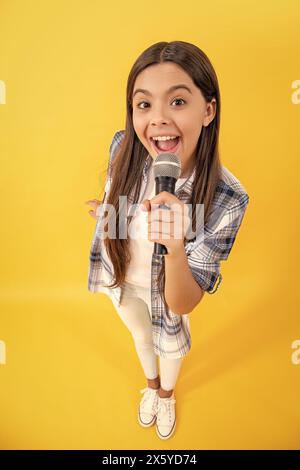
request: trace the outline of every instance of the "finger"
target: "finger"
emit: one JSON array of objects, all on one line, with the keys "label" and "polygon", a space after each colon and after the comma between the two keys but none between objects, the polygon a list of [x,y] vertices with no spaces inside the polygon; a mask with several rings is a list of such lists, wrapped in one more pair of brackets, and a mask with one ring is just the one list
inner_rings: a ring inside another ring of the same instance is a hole
[{"label": "finger", "polygon": [[172,223],[165,223],[159,224],[155,223],[151,225],[152,224],[148,224],[148,234],[155,233],[159,233],[163,236],[169,236],[169,238],[182,239],[186,232],[185,228],[184,227],[181,223],[174,223],[170,222]]},{"label": "finger", "polygon": [[160,210],[158,211],[151,211],[148,216],[148,222],[152,222],[173,223],[183,223],[183,220],[185,220],[185,216],[183,216],[180,212],[168,211]]},{"label": "finger", "polygon": [[148,232],[150,236],[154,233],[155,234],[159,233],[160,235],[170,239],[172,238],[177,239],[182,239],[184,235],[184,232],[182,228],[178,227],[176,227],[175,231],[174,229],[173,227],[170,227],[166,229],[156,229],[156,227],[153,231],[149,230],[149,232]]},{"label": "finger", "polygon": [[151,205],[149,200],[147,199],[145,199],[141,204],[141,210],[146,211],[150,211],[151,209]]},{"label": "finger", "polygon": [[96,199],[91,199],[93,200],[89,200],[85,201],[85,203],[96,202],[98,202],[99,204],[100,201]]},{"label": "finger", "polygon": [[155,221],[166,222],[173,222],[175,219],[175,214],[170,211],[159,209],[161,210],[151,211],[151,212],[148,216],[148,220],[151,222],[157,222]]},{"label": "finger", "polygon": [[149,234],[148,239],[148,240],[153,242],[157,242],[161,241],[161,237],[160,233],[151,233],[153,234]]},{"label": "finger", "polygon": [[166,191],[162,191],[157,195],[152,198],[151,201],[152,202],[156,204],[171,204],[174,202],[178,202],[179,200],[176,196],[171,193]]},{"label": "finger", "polygon": [[148,223],[164,223],[169,224],[167,223],[186,226],[189,226],[191,218],[178,212],[173,212],[173,211],[169,213],[169,214],[164,212],[162,213],[157,213],[153,212],[149,213],[148,218]]},{"label": "finger", "polygon": [[95,200],[89,200],[91,201],[87,201],[86,203],[93,207],[95,207],[95,208],[101,204],[101,201]]},{"label": "finger", "polygon": [[161,235],[157,233],[155,234],[149,238],[149,241],[159,243],[164,245],[167,240],[171,240],[172,238],[172,237],[165,235]]},{"label": "finger", "polygon": [[169,237],[173,235],[173,225],[167,225],[162,227],[160,226],[152,225],[154,226],[148,226],[148,235],[159,234],[160,236],[164,235],[165,236],[169,236]]},{"label": "finger", "polygon": [[96,219],[96,216],[94,211],[92,210],[90,210],[89,213],[92,217]]}]

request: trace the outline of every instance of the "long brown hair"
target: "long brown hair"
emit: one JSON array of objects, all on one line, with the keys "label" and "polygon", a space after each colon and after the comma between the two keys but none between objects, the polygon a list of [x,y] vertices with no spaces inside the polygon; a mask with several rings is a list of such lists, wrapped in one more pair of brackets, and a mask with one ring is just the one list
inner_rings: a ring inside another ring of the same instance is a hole
[{"label": "long brown hair", "polygon": [[[105,237],[104,241],[107,253],[114,267],[114,282],[107,287],[116,287],[121,286],[125,279],[126,271],[130,261],[129,238],[119,238],[119,195],[133,197],[133,204],[138,202],[141,185],[143,168],[148,152],[136,135],[133,124],[132,115],[132,97],[135,81],[140,72],[151,65],[170,61],[180,66],[193,80],[195,84],[201,91],[206,101],[216,100],[216,115],[207,127],[202,127],[196,150],[196,169],[192,192],[189,202],[192,206],[192,226],[195,231],[195,204],[204,204],[204,225],[207,221],[221,172],[218,144],[220,121],[220,97],[217,76],[210,61],[203,51],[193,44],[181,41],[155,43],[144,51],[137,59],[133,65],[128,78],[127,85],[126,106],[127,110],[125,134],[114,158],[112,170],[112,182],[106,203],[114,206],[116,213],[116,238]],[[165,277],[164,260],[159,274],[158,281],[159,290],[168,313],[168,308],[164,295]],[[128,219],[129,225],[132,215]]]}]

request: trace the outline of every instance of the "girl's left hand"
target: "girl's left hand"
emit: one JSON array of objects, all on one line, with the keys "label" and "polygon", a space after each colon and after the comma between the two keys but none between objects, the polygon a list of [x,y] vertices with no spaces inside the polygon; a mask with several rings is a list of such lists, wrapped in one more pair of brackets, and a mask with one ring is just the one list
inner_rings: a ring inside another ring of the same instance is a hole
[{"label": "girl's left hand", "polygon": [[94,208],[88,212],[93,218],[97,219],[97,213],[98,207],[102,204],[100,200],[95,199],[86,201],[85,200],[85,204],[88,204]]},{"label": "girl's left hand", "polygon": [[[184,246],[184,238],[190,224],[190,218],[188,212],[188,206],[174,195],[166,191],[162,191],[150,200],[146,198],[142,203],[142,210],[148,211],[148,240],[162,244],[166,246],[169,254],[175,254],[181,250]],[[157,207],[161,204],[167,204],[171,209],[164,209]]]}]

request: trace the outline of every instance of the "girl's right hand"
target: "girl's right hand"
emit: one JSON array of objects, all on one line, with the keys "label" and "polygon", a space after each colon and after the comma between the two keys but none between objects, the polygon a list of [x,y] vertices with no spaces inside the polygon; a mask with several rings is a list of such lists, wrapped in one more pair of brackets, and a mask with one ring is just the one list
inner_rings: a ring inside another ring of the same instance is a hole
[{"label": "girl's right hand", "polygon": [[101,201],[100,201],[96,199],[92,199],[94,200],[89,200],[84,203],[91,205],[90,206],[94,208],[88,212],[93,218],[97,219],[96,212],[97,214],[97,208],[101,205]]}]

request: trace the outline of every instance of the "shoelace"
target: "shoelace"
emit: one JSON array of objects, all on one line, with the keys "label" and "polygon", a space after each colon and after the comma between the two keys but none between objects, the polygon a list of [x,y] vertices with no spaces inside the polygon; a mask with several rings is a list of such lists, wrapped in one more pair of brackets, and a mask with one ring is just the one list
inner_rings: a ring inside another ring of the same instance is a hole
[{"label": "shoelace", "polygon": [[159,412],[161,418],[164,416],[162,415],[168,414],[170,409],[170,405],[176,403],[176,399],[174,398],[171,398],[167,399],[159,400],[158,403],[157,412]]},{"label": "shoelace", "polygon": [[146,387],[139,392],[144,393],[144,396],[141,403],[141,407],[142,407],[144,412],[148,412],[151,413],[154,411],[156,411],[157,405],[157,399],[154,403],[154,406],[151,402],[151,400],[149,400],[150,396],[157,393],[157,390]]}]

